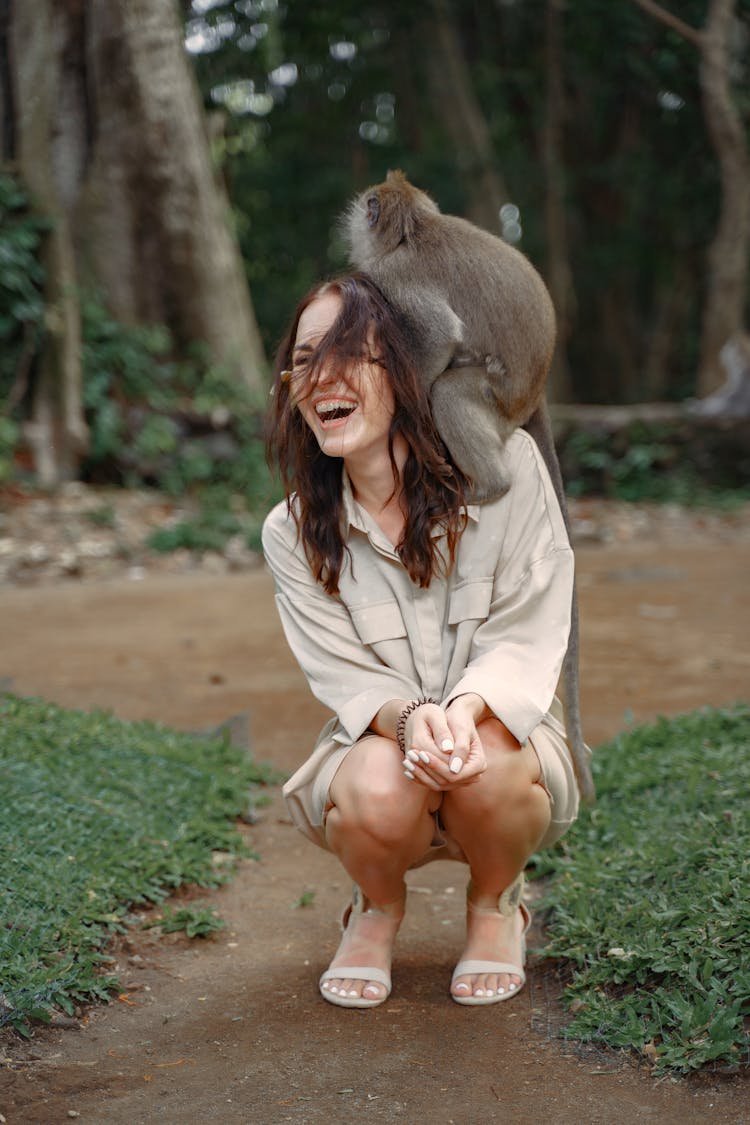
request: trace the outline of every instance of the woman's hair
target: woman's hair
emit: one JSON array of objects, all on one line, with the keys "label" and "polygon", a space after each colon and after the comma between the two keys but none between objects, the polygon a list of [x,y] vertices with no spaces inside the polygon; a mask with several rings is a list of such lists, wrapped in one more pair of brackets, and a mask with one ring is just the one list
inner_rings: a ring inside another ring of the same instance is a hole
[{"label": "woman's hair", "polygon": [[[421,381],[407,325],[373,282],[363,274],[356,273],[319,284],[302,299],[276,357],[272,402],[267,421],[267,457],[270,464],[278,463],[290,512],[295,520],[312,572],[328,593],[337,594],[346,545],[342,533],[342,459],[325,455],[291,396],[289,375],[300,316],[315,299],[332,292],[340,296],[343,308],[333,325],[305,360],[306,390],[309,394],[326,360],[340,361],[348,367],[364,358],[377,361],[392,390],[395,406],[389,434],[389,450],[396,490],[397,469],[393,448],[394,436],[401,435],[408,448],[402,483],[406,528],[396,549],[412,581],[425,588],[436,572],[450,570],[466,519],[464,508],[470,482],[452,462],[433,422],[428,395]],[[431,535],[434,525],[441,527],[444,536]]]}]

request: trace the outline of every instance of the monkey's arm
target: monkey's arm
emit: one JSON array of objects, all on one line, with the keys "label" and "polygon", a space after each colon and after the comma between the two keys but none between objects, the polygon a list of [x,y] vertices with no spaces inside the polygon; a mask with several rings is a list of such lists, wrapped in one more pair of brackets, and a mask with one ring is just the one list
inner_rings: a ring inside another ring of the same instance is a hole
[{"label": "monkey's arm", "polygon": [[418,359],[421,374],[427,386],[431,386],[435,379],[455,362],[457,357],[463,354],[463,344],[465,331],[463,322],[444,297],[438,291],[423,285],[384,287],[391,302],[400,309],[408,325]]},{"label": "monkey's arm", "polygon": [[438,431],[445,442],[454,461],[473,482],[472,499],[479,503],[500,497],[507,491],[510,483],[504,463],[504,450],[506,441],[517,425],[501,415],[491,381],[484,366],[473,367],[452,367],[442,373],[433,383],[431,395],[432,412]]}]

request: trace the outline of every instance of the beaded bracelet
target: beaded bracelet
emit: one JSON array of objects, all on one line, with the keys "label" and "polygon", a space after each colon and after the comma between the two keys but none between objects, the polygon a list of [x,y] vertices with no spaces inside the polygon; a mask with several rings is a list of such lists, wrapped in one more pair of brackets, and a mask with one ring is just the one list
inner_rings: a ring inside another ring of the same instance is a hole
[{"label": "beaded bracelet", "polygon": [[396,740],[402,754],[406,755],[405,736],[405,727],[407,719],[410,714],[421,706],[427,704],[437,704],[436,700],[430,697],[421,697],[410,702],[402,711],[399,717],[396,728]]}]

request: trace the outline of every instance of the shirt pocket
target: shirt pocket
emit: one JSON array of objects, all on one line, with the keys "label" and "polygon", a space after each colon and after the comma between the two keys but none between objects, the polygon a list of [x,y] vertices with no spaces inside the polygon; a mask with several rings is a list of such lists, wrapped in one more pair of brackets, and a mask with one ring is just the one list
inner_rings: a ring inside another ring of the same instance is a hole
[{"label": "shirt pocket", "polygon": [[483,621],[488,618],[492,598],[493,580],[492,577],[468,581],[455,588],[450,594],[448,621],[450,625],[455,626],[466,620],[479,620]]},{"label": "shirt pocket", "polygon": [[396,601],[389,599],[358,606],[350,606],[349,611],[356,631],[362,642],[367,645],[373,645],[383,641],[406,637],[407,633],[400,607]]}]

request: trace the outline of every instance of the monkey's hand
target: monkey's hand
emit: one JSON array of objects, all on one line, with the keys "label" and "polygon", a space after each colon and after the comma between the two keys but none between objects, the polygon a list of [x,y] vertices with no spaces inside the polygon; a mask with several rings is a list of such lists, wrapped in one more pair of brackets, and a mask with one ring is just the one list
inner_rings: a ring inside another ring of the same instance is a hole
[{"label": "monkey's hand", "polygon": [[505,364],[502,358],[496,355],[481,355],[475,351],[460,349],[455,353],[447,370],[466,368],[470,367],[480,369],[484,368],[485,373],[493,379],[504,376],[506,372]]}]

